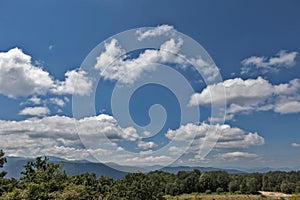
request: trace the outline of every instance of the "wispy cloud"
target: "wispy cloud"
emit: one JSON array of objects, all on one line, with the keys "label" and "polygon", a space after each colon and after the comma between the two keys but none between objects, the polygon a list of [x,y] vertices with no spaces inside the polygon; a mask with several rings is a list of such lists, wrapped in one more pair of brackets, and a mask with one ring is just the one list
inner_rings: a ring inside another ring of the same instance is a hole
[{"label": "wispy cloud", "polygon": [[291,145],[292,147],[296,147],[296,148],[300,147],[300,144],[296,143],[292,143]]},{"label": "wispy cloud", "polygon": [[247,74],[253,72],[254,69],[262,73],[272,72],[276,72],[284,68],[287,68],[292,67],[296,65],[296,57],[298,54],[298,52],[294,51],[289,52],[284,50],[280,50],[276,55],[271,57],[259,56],[252,56],[250,57],[245,59],[241,62],[243,66],[241,69],[241,74]]},{"label": "wispy cloud", "polygon": [[52,44],[48,46],[48,48],[50,51],[54,49],[53,48],[56,46]]},{"label": "wispy cloud", "polygon": [[245,158],[256,158],[260,157],[256,154],[245,152],[241,152],[237,151],[235,152],[223,153],[223,154],[221,153],[216,155],[216,158],[223,159],[230,159],[237,160]]}]

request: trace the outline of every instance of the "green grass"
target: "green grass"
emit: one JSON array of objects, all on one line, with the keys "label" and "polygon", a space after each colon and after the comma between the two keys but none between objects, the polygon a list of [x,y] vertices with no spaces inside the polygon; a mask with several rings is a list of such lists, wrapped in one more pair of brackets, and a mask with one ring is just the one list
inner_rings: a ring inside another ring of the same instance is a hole
[{"label": "green grass", "polygon": [[288,200],[300,200],[300,193],[296,194],[293,194],[293,197]]}]

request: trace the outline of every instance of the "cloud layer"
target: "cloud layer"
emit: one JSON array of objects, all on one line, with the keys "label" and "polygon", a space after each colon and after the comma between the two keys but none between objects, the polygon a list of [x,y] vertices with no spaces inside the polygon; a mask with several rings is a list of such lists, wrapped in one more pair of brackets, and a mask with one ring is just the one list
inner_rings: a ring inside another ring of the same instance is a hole
[{"label": "cloud layer", "polygon": [[[0,136],[2,139],[2,144],[1,148],[5,149],[8,156],[17,156],[34,157],[43,155],[63,157],[69,159],[88,159],[91,155],[100,157],[109,162],[112,158],[116,162],[126,163],[130,164],[134,161],[145,164],[154,164],[147,161],[150,160],[155,160],[159,163],[161,160],[168,161],[172,160],[172,155],[176,155],[176,152],[183,152],[177,147],[170,147],[169,155],[158,155],[152,154],[152,149],[158,146],[154,141],[142,141],[136,130],[132,127],[121,128],[118,123],[112,116],[102,114],[94,117],[90,117],[78,120],[64,116],[47,116],[40,118],[32,118],[20,121],[10,121],[0,120]],[[238,128],[233,128],[228,125],[217,125],[211,126],[207,124],[196,125],[192,124],[187,124],[176,130],[170,130],[164,135],[171,140],[176,139],[186,143],[195,140],[186,152],[196,155],[200,146],[204,141],[206,133],[216,137],[215,131],[220,132],[220,138],[216,145],[216,149],[230,149],[247,148],[254,145],[260,145],[264,144],[264,139],[256,133],[248,133]],[[130,155],[123,152],[124,148],[117,144],[123,141],[130,142],[140,150],[136,154]],[[81,141],[82,137],[86,142],[84,147]],[[76,132],[80,131],[80,138]],[[114,148],[107,148],[108,145]],[[195,139],[191,135],[196,135]]]},{"label": "cloud layer", "polygon": [[[110,116],[101,114],[103,115],[77,120],[63,116],[51,116],[40,118],[42,119],[35,118],[19,121],[10,121],[0,120],[0,135],[2,143],[1,148],[4,148],[9,156],[18,156],[33,157],[43,155],[56,156],[60,157],[61,156],[71,159],[86,159],[89,155],[89,153],[100,153],[107,152],[107,150],[101,148],[101,142],[105,136],[112,141],[117,141],[121,140],[128,141],[135,141],[139,139],[139,137],[134,129],[130,127],[124,128],[119,127],[115,119]],[[82,131],[82,134],[96,144],[93,149],[85,149],[80,140],[77,134],[77,130]]]}]

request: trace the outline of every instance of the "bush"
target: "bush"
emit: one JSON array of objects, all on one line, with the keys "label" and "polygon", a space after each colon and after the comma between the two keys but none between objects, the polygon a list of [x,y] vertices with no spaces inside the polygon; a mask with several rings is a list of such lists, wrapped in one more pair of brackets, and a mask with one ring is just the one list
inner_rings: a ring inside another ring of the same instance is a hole
[{"label": "bush", "polygon": [[205,191],[205,194],[211,194],[212,192],[212,191],[208,189],[208,190]]},{"label": "bush", "polygon": [[220,188],[220,187],[216,189],[216,193],[219,194],[220,194],[224,192],[223,188]]},{"label": "bush", "polygon": [[243,193],[239,190],[238,190],[233,193],[235,194],[241,194]]},{"label": "bush", "polygon": [[295,193],[300,193],[300,186],[296,186],[295,191]]}]

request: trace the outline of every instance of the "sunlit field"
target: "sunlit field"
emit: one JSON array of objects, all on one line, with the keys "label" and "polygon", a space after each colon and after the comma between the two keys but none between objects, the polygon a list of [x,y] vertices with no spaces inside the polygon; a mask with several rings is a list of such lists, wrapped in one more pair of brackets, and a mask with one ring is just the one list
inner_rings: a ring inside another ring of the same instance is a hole
[{"label": "sunlit field", "polygon": [[164,197],[168,200],[272,200],[276,199],[285,200],[299,200],[300,198],[300,194],[295,194],[291,197],[279,197],[281,196],[275,197],[268,197],[261,195],[256,195],[236,194],[204,194],[195,193],[191,194],[184,194],[176,196],[170,196],[168,195]]}]

